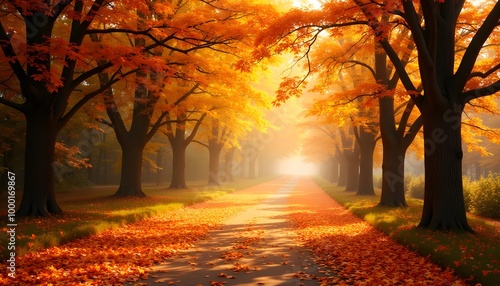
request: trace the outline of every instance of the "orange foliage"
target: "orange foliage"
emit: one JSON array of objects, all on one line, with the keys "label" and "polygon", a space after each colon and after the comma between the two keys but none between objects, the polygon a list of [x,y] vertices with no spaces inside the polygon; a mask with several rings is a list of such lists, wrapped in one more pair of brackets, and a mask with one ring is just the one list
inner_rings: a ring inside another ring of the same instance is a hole
[{"label": "orange foliage", "polygon": [[[392,240],[363,221],[334,201],[316,185],[310,179],[300,181],[290,200],[291,219],[296,224],[300,238],[304,245],[312,250],[317,257],[317,263],[322,266],[334,269],[335,275],[319,278],[323,285],[349,285],[353,284],[362,285],[466,285],[465,281],[457,278],[450,269],[443,270],[425,258],[418,255]],[[299,190],[308,189],[307,193]]]},{"label": "orange foliage", "polygon": [[[206,234],[209,230],[214,229],[225,219],[259,202],[270,194],[274,189],[254,187],[221,197],[212,201],[198,204],[162,215],[149,218],[133,224],[127,225],[119,229],[112,230],[35,253],[30,253],[16,258],[17,268],[15,281],[7,276],[7,272],[3,270],[0,276],[0,285],[49,285],[53,284],[74,285],[122,285],[126,282],[132,282],[148,277],[151,266],[175,255],[178,250],[192,247],[195,242]],[[5,270],[5,264],[1,265]]]}]

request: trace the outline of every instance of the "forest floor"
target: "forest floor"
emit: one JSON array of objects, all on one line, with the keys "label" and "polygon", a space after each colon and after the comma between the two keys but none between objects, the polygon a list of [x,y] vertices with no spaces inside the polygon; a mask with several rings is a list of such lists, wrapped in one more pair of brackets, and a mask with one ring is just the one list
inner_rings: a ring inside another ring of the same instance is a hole
[{"label": "forest floor", "polygon": [[107,231],[38,252],[31,252],[16,258],[16,279],[8,278],[6,272],[0,273],[0,285],[231,285],[417,285],[466,285],[464,281],[453,275],[452,270],[445,270],[397,243],[355,216],[333,200],[309,178],[283,177],[201,203],[142,220],[117,229]]}]

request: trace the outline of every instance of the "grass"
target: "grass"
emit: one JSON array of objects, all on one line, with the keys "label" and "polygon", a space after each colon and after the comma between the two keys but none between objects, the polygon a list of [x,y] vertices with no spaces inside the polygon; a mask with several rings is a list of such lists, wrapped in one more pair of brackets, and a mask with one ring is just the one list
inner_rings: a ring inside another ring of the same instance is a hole
[{"label": "grass", "polygon": [[316,183],[335,200],[382,232],[425,257],[429,257],[434,262],[444,267],[454,269],[455,273],[463,278],[471,284],[479,283],[483,285],[498,285],[500,278],[500,229],[489,220],[475,216],[468,216],[469,223],[476,232],[475,234],[438,231],[432,231],[416,227],[420,219],[423,204],[421,200],[407,198],[408,208],[391,208],[378,206],[379,198],[379,190],[376,196],[357,196],[353,193],[346,192],[341,188],[335,186],[320,178],[315,178]]},{"label": "grass", "polygon": [[[57,193],[58,202],[65,214],[44,218],[36,217],[18,218],[16,230],[16,255],[22,255],[31,251],[36,251],[55,246],[77,239],[112,229],[156,215],[215,198],[259,183],[270,178],[255,180],[240,180],[220,187],[204,186],[199,182],[194,182],[190,189],[173,190],[167,189],[167,186],[144,186],[143,190],[148,196],[144,198],[116,198],[112,197],[118,186],[104,186],[71,190]],[[10,253],[5,242],[0,247],[0,261],[4,261]],[[7,230],[5,227],[0,234],[0,241],[8,241]],[[4,210],[0,215],[0,225],[7,225],[6,214]],[[0,194],[1,201],[6,202],[5,193]],[[17,193],[17,203],[21,201],[22,193]]]}]

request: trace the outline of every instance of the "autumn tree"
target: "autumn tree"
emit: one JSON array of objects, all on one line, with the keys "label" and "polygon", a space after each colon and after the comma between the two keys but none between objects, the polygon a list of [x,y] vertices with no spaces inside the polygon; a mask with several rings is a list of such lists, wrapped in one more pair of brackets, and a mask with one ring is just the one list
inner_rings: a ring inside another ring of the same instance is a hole
[{"label": "autumn tree", "polygon": [[[36,215],[45,216],[62,212],[56,201],[54,190],[54,171],[52,165],[55,159],[56,138],[59,132],[85,103],[120,80],[138,71],[136,59],[145,51],[165,45],[165,36],[151,33],[157,22],[151,22],[147,28],[139,30],[133,25],[126,24],[124,20],[137,19],[136,10],[148,5],[140,1],[125,1],[118,4],[100,0],[83,2],[77,1],[7,1],[2,3],[2,19],[0,27],[0,36],[2,51],[2,65],[9,68],[3,70],[2,84],[12,95],[0,97],[0,101],[4,104],[20,111],[25,115],[26,122],[25,184],[21,205],[18,211],[18,215]],[[88,36],[92,34],[122,34],[143,35],[153,40],[153,44],[141,48],[131,47],[127,44],[116,46],[112,49],[91,43]],[[108,84],[89,89],[89,79],[108,69],[111,74]],[[100,29],[97,23],[111,25],[113,29]],[[169,10],[170,4],[162,2],[165,11]],[[12,99],[17,94],[21,94],[21,99],[16,101]]]},{"label": "autumn tree", "polygon": [[[495,51],[497,36],[496,28],[500,17],[500,3],[455,1],[422,1],[415,3],[408,1],[396,1],[384,6],[382,10],[387,13],[399,16],[400,21],[410,29],[418,54],[419,70],[422,83],[423,95],[419,97],[417,91],[411,94],[422,115],[424,132],[425,154],[425,193],[423,214],[419,226],[433,229],[472,230],[466,220],[463,196],[462,173],[462,114],[466,105],[482,97],[495,94],[500,88],[497,72],[500,65],[494,61],[483,61],[482,58]],[[393,63],[403,83],[408,90],[417,90],[400,58],[394,49],[394,44],[384,35],[384,28],[388,25],[375,19],[374,9],[381,9],[380,6],[362,1],[356,1],[371,22],[371,26],[379,36],[379,41]],[[478,4],[484,7],[476,14]],[[466,40],[457,41],[465,35]]]},{"label": "autumn tree", "polygon": [[[108,13],[113,14],[113,8],[104,1],[97,0],[86,3],[82,1],[2,1],[2,19],[0,25],[0,38],[2,51],[1,62],[3,67],[2,84],[12,95],[0,97],[0,102],[23,113],[26,119],[25,181],[22,201],[18,211],[18,215],[38,215],[45,216],[62,212],[55,199],[54,186],[54,171],[52,165],[55,159],[56,136],[59,132],[82,105],[102,90],[98,89],[84,94],[74,106],[68,106],[69,100],[74,91],[82,87],[90,77],[114,64],[110,61],[100,66],[88,65],[88,61],[93,58],[92,54],[102,52],[92,48],[84,41],[94,19]],[[22,95],[19,101],[11,99],[18,94]]]},{"label": "autumn tree", "polygon": [[[498,18],[499,3],[454,1],[422,1],[415,3],[408,1],[386,1],[382,3],[370,1],[354,1],[353,5],[347,7],[345,2],[330,1],[324,3],[322,11],[315,11],[306,16],[298,13],[288,15],[286,20],[295,24],[272,32],[287,36],[296,31],[296,27],[305,27],[307,31],[300,36],[309,46],[318,39],[309,31],[321,23],[319,30],[324,30],[329,27],[335,28],[333,34],[340,33],[339,27],[358,25],[368,25],[394,66],[403,84],[422,114],[422,121],[424,126],[426,170],[426,195],[423,214],[420,226],[435,229],[444,229],[471,230],[466,221],[463,199],[461,175],[461,114],[466,104],[479,98],[494,94],[498,89],[496,74],[498,64],[483,60],[491,54],[495,54],[495,45],[497,38],[495,29]],[[412,69],[405,65],[406,53],[397,53],[400,41],[388,35],[391,28],[402,24],[409,30],[417,52],[422,93],[420,97],[420,88],[410,76]],[[278,47],[288,44],[297,50],[299,45],[293,44],[294,40],[285,40]],[[257,55],[266,56],[270,53],[264,48],[257,51]],[[478,5],[491,8],[474,13]]]},{"label": "autumn tree", "polygon": [[329,180],[332,183],[338,183],[339,186],[346,186],[342,181],[340,173],[344,174],[346,169],[345,164],[345,160],[342,160],[343,155],[339,146],[339,141],[340,141],[338,128],[332,124],[323,121],[319,116],[311,120],[307,120],[300,124],[304,128],[310,131],[309,132],[303,145],[303,155],[311,161],[322,163],[322,176]]},{"label": "autumn tree", "polygon": [[[374,195],[373,176],[373,157],[376,144],[378,140],[379,125],[377,121],[376,100],[372,98],[379,90],[379,86],[370,81],[370,69],[366,69],[374,60],[368,56],[371,54],[359,53],[352,56],[349,51],[356,43],[363,41],[364,35],[358,36],[353,32],[354,37],[344,40],[331,40],[327,38],[316,42],[321,48],[310,54],[307,69],[318,79],[311,90],[324,94],[324,98],[318,99],[310,110],[310,114],[330,118],[330,124],[348,127],[340,130],[340,141],[344,147],[343,151],[349,166],[349,179],[346,187],[346,191],[355,191],[359,195]],[[277,98],[283,101],[289,95],[285,94],[285,98]],[[352,137],[348,140],[347,131]],[[350,142],[355,139],[354,145]],[[295,89],[294,84],[290,88]]]},{"label": "autumn tree", "polygon": [[[313,76],[319,79],[313,90],[323,93],[330,93],[334,86],[344,86],[344,90],[350,90],[349,97],[340,91],[337,95],[338,101],[334,104],[343,109],[349,103],[362,97],[373,97],[378,99],[380,135],[385,144],[384,148],[383,177],[381,205],[396,206],[405,206],[404,189],[404,160],[406,150],[419,130],[420,120],[413,124],[410,116],[414,106],[413,102],[407,100],[405,112],[401,112],[402,103],[395,103],[396,99],[400,101],[401,92],[396,96],[396,87],[399,80],[398,75],[387,61],[386,56],[374,42],[374,36],[364,16],[356,9],[345,10],[344,6],[334,1],[323,4],[323,9],[307,11],[293,10],[277,21],[261,39],[261,47],[270,46],[269,51],[259,49],[256,54],[264,56],[289,48],[296,56],[296,62],[305,62],[306,73],[304,77],[289,78],[284,81],[284,88],[277,100],[287,100],[295,91],[299,92],[306,79]],[[405,27],[396,27],[392,33],[397,39],[399,51],[407,63],[412,53],[412,45]],[[363,142],[365,153],[373,149],[375,137],[373,127],[369,133],[365,127],[357,138]],[[365,73],[363,78],[353,82],[353,87],[345,86],[351,79],[341,79],[342,72],[353,68],[357,69],[357,74]],[[362,193],[372,193],[369,182],[363,181]],[[363,108],[376,108],[373,100]],[[331,33],[335,37],[323,37],[324,33]],[[362,166],[366,166],[369,156],[364,156],[365,160]],[[369,170],[367,166],[362,170]]]},{"label": "autumn tree", "polygon": [[[142,70],[135,75],[136,82],[130,85],[136,86],[133,101],[132,123],[128,132],[121,117],[111,90],[104,95],[108,114],[123,150],[122,169],[122,180],[116,196],[143,196],[141,189],[141,170],[144,146],[152,137],[160,127],[168,123],[170,128],[172,122],[166,122],[167,118],[171,118],[171,110],[186,100],[189,96],[202,93],[201,84],[204,88],[209,84],[208,79],[199,79],[209,73],[214,73],[206,59],[200,56],[200,50],[205,49],[215,51],[211,56],[217,53],[232,53],[236,50],[235,43],[241,40],[245,37],[240,30],[241,25],[250,18],[242,6],[234,10],[230,3],[215,5],[195,1],[188,3],[178,2],[167,15],[150,6],[148,11],[138,11],[138,28],[143,29],[145,24],[152,19],[159,18],[164,24],[168,23],[168,28],[162,28],[160,32],[166,39],[166,43],[149,54],[143,53],[144,61],[151,62],[156,66],[166,70]],[[169,137],[170,142],[174,144],[174,172],[181,172],[180,163],[181,145],[187,145],[189,141],[181,144],[181,131],[175,139]],[[174,78],[179,81],[193,82],[192,86],[186,90],[165,89]],[[135,36],[134,46],[144,49],[146,45],[154,43],[146,37],[139,37]],[[100,79],[102,85],[108,81],[109,76],[103,74]],[[184,115],[180,114],[176,121],[188,120]],[[183,123],[177,122],[179,130],[184,129]],[[203,18],[192,18],[193,14],[203,15]],[[103,43],[103,39],[95,37],[96,42]],[[183,177],[179,174],[175,174],[174,180]],[[168,135],[173,137],[173,130],[168,131]],[[231,25],[233,29],[227,29],[227,25]],[[178,33],[183,30],[183,34]],[[182,183],[178,185],[183,187]]]},{"label": "autumn tree", "polygon": [[198,131],[201,124],[207,115],[207,112],[196,110],[184,110],[174,116],[169,113],[167,117],[167,130],[165,134],[170,142],[173,154],[172,179],[169,188],[172,189],[187,189],[185,173],[186,151],[187,146],[193,141]]},{"label": "autumn tree", "polygon": [[[2,94],[0,102],[25,114],[27,124],[26,139],[25,184],[22,202],[18,211],[19,215],[39,215],[44,216],[61,212],[55,198],[53,169],[55,142],[58,133],[81,107],[89,100],[128,76],[144,72],[147,66],[157,71],[164,68],[147,61],[149,52],[157,48],[165,48],[183,54],[189,50],[185,45],[198,45],[208,47],[215,43],[226,44],[231,35],[242,34],[241,25],[224,25],[224,35],[214,35],[224,20],[231,21],[244,15],[232,12],[236,6],[247,6],[241,2],[223,3],[219,6],[205,1],[193,1],[198,8],[205,6],[208,10],[197,10],[183,2],[179,2],[186,11],[180,21],[173,22],[169,17],[174,15],[178,9],[177,2],[159,1],[122,1],[118,3],[100,0],[92,1],[2,1],[2,19],[0,27],[1,63],[6,68],[2,70],[2,84],[10,94]],[[129,38],[135,45],[114,41],[118,45],[108,46],[90,40],[90,35],[119,39]],[[107,84],[98,85],[95,89],[89,90],[89,79],[104,72],[108,74]],[[152,8],[156,12],[155,17],[147,17]],[[143,126],[148,119],[145,114],[140,121]],[[75,96],[79,99],[75,104],[69,104]],[[149,39],[147,44],[138,44],[143,39]],[[266,17],[262,9],[258,15]],[[195,12],[198,17],[191,17]],[[182,41],[184,45],[176,46]]]},{"label": "autumn tree", "polygon": [[[227,170],[222,171],[219,169],[221,152],[225,149],[230,151],[234,148],[241,148],[240,141],[253,127],[262,130],[266,129],[267,124],[260,109],[266,108],[266,101],[258,100],[255,102],[260,102],[258,106],[251,102],[251,97],[246,93],[240,93],[242,89],[237,89],[238,96],[226,96],[224,106],[216,107],[217,113],[213,114],[205,128],[206,138],[205,142],[197,140],[196,142],[206,147],[209,152],[208,185],[220,185],[220,178],[225,179]],[[252,92],[254,95],[258,93]],[[232,163],[227,162],[228,165]]]}]

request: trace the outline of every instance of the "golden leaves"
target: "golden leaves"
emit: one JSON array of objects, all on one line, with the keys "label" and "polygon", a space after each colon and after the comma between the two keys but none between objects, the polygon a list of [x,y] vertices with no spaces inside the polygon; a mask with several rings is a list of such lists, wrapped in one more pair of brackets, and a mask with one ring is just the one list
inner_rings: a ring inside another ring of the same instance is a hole
[{"label": "golden leaves", "polygon": [[[443,269],[392,240],[362,221],[330,198],[311,181],[302,180],[298,185],[297,189],[308,189],[307,195],[295,191],[291,197],[291,219],[297,225],[301,241],[317,255],[317,263],[321,266],[333,269],[337,274],[321,278],[323,285],[344,284],[387,285],[412,285],[416,284],[437,285],[466,285],[466,283],[454,276],[452,271],[448,269]],[[443,250],[447,246],[438,246],[437,250]]]},{"label": "golden leaves", "polygon": [[285,77],[280,84],[280,86],[276,93],[276,100],[272,103],[276,106],[279,106],[290,98],[293,97],[300,97],[307,83],[302,77],[298,76],[292,77]]},{"label": "golden leaves", "polygon": [[[164,259],[174,257],[178,250],[192,247],[195,242],[210,230],[216,228],[225,219],[239,212],[260,201],[272,191],[262,188],[250,188],[217,199],[143,220],[118,229],[106,231],[96,235],[70,242],[60,246],[16,257],[19,266],[16,270],[16,280],[10,280],[4,270],[0,275],[0,284],[11,285],[46,285],[50,283],[72,285],[112,285],[138,281],[150,277],[150,267],[156,263],[161,263]],[[241,271],[246,267],[240,266]]]}]

